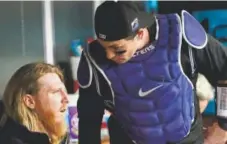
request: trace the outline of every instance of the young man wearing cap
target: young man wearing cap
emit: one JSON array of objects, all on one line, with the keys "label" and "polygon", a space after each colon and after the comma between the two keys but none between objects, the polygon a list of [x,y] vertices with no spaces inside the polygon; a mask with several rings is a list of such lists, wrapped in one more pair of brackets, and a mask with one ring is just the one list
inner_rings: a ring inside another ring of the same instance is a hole
[{"label": "young man wearing cap", "polygon": [[[198,72],[202,74],[210,81],[213,86],[217,87],[220,80],[224,83],[227,78],[227,52],[219,42],[205,32],[201,25],[186,11],[182,11],[181,18],[178,14],[159,15],[155,16],[139,11],[133,2],[120,2],[106,1],[97,8],[95,16],[95,31],[98,38],[84,49],[78,69],[78,79],[80,86],[80,96],[78,102],[79,126],[79,140],[80,144],[100,144],[100,128],[104,110],[107,109],[113,113],[109,121],[110,140],[111,144],[199,144],[203,144],[202,123],[199,108],[198,100],[195,93],[195,83]],[[219,124],[225,130],[224,124],[225,120]]]}]

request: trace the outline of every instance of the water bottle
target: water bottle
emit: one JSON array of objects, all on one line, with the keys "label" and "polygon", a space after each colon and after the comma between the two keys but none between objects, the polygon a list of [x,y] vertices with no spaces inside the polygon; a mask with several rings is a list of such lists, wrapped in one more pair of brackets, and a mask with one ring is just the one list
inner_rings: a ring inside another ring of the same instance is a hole
[{"label": "water bottle", "polygon": [[71,49],[73,56],[79,57],[80,55],[81,57],[82,49],[82,44],[81,40],[77,39],[79,40],[73,40],[71,43]]}]

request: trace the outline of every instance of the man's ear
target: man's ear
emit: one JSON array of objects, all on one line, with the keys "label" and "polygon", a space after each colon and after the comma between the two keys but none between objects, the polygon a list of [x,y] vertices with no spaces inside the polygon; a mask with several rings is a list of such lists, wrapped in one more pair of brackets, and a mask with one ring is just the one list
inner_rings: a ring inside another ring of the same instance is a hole
[{"label": "man's ear", "polygon": [[144,35],[144,29],[142,28],[140,28],[137,33],[136,37],[138,38],[136,39],[142,39]]},{"label": "man's ear", "polygon": [[34,96],[27,94],[22,97],[24,103],[28,108],[33,109],[35,108],[35,103]]}]

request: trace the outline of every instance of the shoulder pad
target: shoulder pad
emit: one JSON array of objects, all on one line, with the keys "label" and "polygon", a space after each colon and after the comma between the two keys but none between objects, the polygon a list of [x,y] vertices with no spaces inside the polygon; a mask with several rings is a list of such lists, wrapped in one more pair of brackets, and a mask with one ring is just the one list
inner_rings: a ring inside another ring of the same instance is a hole
[{"label": "shoulder pad", "polygon": [[92,66],[90,61],[85,51],[87,50],[84,50],[81,56],[77,73],[78,82],[80,87],[83,88],[87,88],[91,85],[92,81],[93,72],[92,71]]},{"label": "shoulder pad", "polygon": [[201,49],[205,47],[207,43],[208,40],[206,32],[202,26],[191,14],[184,10],[181,12],[182,22],[182,29],[183,37],[188,44],[192,47],[197,49]]}]

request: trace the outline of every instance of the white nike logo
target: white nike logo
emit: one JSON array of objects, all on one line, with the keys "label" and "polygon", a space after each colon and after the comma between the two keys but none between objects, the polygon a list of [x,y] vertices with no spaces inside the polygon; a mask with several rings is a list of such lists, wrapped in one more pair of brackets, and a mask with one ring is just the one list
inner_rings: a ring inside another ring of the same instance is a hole
[{"label": "white nike logo", "polygon": [[154,91],[159,88],[163,86],[164,85],[160,85],[158,86],[153,88],[147,91],[143,92],[142,93],[142,88],[140,88],[139,92],[139,96],[142,97],[146,96]]}]

